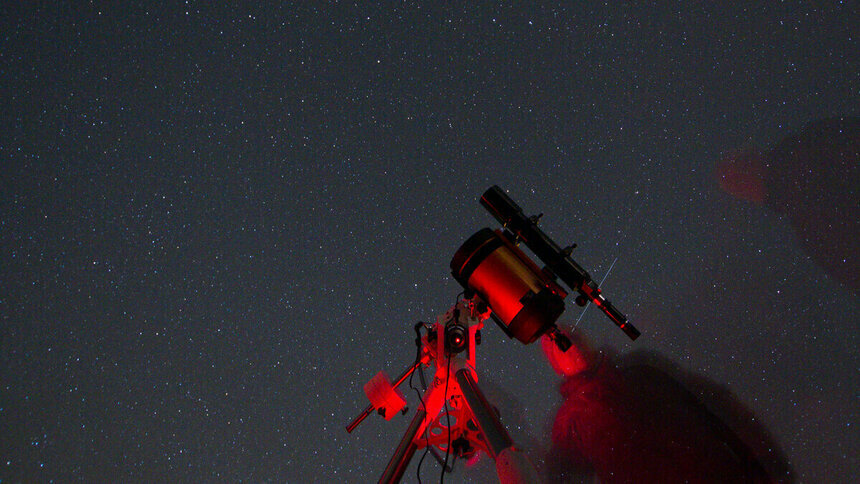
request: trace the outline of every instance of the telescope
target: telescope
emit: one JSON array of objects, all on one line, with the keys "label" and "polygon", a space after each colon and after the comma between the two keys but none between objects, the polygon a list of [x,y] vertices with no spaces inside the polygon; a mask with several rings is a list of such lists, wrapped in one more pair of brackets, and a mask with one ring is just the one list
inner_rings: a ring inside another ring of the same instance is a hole
[{"label": "telescope", "polygon": [[[363,387],[370,404],[345,427],[349,434],[374,411],[390,421],[398,412],[406,413],[406,400],[397,388],[418,370],[424,385],[422,367],[435,366],[433,382],[419,396],[421,404],[378,482],[399,483],[417,448],[432,453],[445,472],[451,472],[448,457],[467,459],[482,451],[495,460],[497,473],[501,483],[538,483],[538,475],[533,465],[522,449],[516,445],[501,422],[498,412],[489,402],[477,383],[476,347],[481,344],[481,330],[486,319],[492,318],[508,336],[528,345],[546,333],[563,352],[571,346],[569,339],[561,333],[555,323],[565,308],[564,300],[568,293],[578,293],[575,301],[580,307],[591,301],[633,340],[641,334],[601,293],[599,286],[570,256],[573,246],[561,249],[537,225],[540,216],[526,217],[520,208],[496,185],[482,194],[481,203],[502,225],[501,230],[481,229],[464,242],[454,255],[450,264],[453,277],[464,287],[463,296],[433,324],[419,322],[415,325],[417,354],[414,362],[393,381],[381,371]],[[524,243],[545,265],[542,269],[518,246]]]},{"label": "telescope", "polygon": [[[602,294],[598,285],[584,269],[570,257],[575,244],[562,249],[537,226],[542,215],[526,217],[520,207],[497,186],[492,186],[483,195],[480,202],[504,227],[500,230],[482,229],[469,238],[457,251],[451,262],[452,276],[467,290],[475,291],[492,309],[492,317],[508,336],[515,338],[525,344],[530,344],[543,334],[548,334],[564,352],[570,345],[555,326],[555,322],[564,310],[564,299],[568,294],[558,282],[558,278],[578,295],[574,300],[580,307],[590,302],[596,306],[633,341],[641,334]],[[517,246],[521,241],[546,265],[541,269]]]}]

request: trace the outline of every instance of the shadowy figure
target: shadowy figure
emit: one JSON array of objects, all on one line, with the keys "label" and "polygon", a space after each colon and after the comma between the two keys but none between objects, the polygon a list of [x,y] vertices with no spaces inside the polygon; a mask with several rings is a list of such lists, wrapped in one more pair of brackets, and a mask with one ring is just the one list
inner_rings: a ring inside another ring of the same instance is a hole
[{"label": "shadowy figure", "polygon": [[574,345],[564,354],[547,337],[543,337],[542,348],[554,370],[565,378],[560,386],[563,402],[556,415],[552,431],[552,447],[546,460],[552,482],[579,482],[597,477],[601,483],[721,483],[725,482],[752,483],[789,482],[793,479],[790,468],[768,433],[729,391],[703,378],[686,374],[663,358],[651,353],[635,353],[620,359],[601,351],[593,351],[581,333],[571,336]]},{"label": "shadowy figure", "polygon": [[767,152],[756,148],[743,150],[729,155],[718,164],[716,172],[719,184],[723,190],[741,199],[761,204],[788,217],[804,251],[833,277],[857,293],[860,289],[860,201],[860,116],[817,120],[784,139]]}]

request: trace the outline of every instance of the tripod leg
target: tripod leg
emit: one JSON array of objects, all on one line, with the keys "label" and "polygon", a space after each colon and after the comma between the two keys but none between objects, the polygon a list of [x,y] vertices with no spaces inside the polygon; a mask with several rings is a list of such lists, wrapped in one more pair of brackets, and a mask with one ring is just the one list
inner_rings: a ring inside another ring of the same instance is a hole
[{"label": "tripod leg", "polygon": [[443,380],[437,375],[423,399],[423,404],[417,411],[414,417],[384,472],[379,483],[394,483],[399,482],[417,448],[415,441],[415,436],[423,433],[427,427],[429,421],[428,417],[438,415],[446,397],[445,385]]},{"label": "tripod leg", "polygon": [[535,468],[522,451],[515,446],[513,441],[477,384],[469,370],[461,369],[456,374],[456,378],[466,401],[484,437],[491,456],[496,463],[497,473],[501,483],[523,483],[540,482]]},{"label": "tripod leg", "polygon": [[395,451],[378,483],[399,483],[417,448],[414,438],[420,428],[422,428],[426,413],[423,409],[419,409]]},{"label": "tripod leg", "polygon": [[462,392],[479,428],[485,437],[491,456],[494,460],[499,453],[505,449],[514,445],[513,441],[499,419],[497,414],[491,406],[473,378],[469,370],[461,369],[455,374]]}]

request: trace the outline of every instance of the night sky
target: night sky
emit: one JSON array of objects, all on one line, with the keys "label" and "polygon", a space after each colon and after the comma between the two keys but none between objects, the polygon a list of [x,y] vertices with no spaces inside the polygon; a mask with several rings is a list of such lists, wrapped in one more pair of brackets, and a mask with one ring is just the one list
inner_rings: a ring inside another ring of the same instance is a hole
[{"label": "night sky", "polygon": [[[860,114],[859,14],[851,2],[771,2],[743,7],[744,2],[621,3],[535,7],[436,7],[424,2],[400,2],[395,6],[278,3],[240,8],[185,3],[37,6],[8,2],[0,8],[0,158],[0,480],[13,482],[132,481],[368,482],[377,480],[413,414],[386,421],[374,415],[349,435],[343,427],[368,404],[361,387],[380,369],[396,376],[415,358],[413,324],[444,314],[462,288],[451,278],[448,263],[460,244],[480,228],[499,226],[477,201],[490,185],[500,185],[529,214],[544,212],[541,227],[561,245],[577,242],[574,258],[599,281],[617,257],[603,292],[644,334],[633,344],[598,311],[588,310],[576,329],[622,361],[629,352],[650,352],[732,393],[772,435],[800,482],[848,482],[860,473],[858,293],[814,261],[788,214],[732,196],[720,188],[714,167],[731,152],[751,146],[769,149],[815,120]],[[561,382],[536,345],[524,346],[488,321],[477,359],[482,386],[512,433],[542,470]],[[847,214],[857,214],[857,165],[851,165],[840,184],[818,183],[799,200],[848,200]],[[458,463],[453,480],[484,481],[495,473],[486,458],[470,470]],[[421,468],[424,481],[438,480],[439,466],[428,457]],[[560,323],[571,326],[581,311],[569,302]],[[405,481],[415,482],[416,457]]]}]

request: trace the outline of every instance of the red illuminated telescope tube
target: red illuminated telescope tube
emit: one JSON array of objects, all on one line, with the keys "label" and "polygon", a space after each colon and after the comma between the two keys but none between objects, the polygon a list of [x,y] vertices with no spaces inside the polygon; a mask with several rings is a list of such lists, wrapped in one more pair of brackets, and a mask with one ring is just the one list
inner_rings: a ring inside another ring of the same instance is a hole
[{"label": "red illuminated telescope tube", "polygon": [[555,327],[555,322],[565,309],[563,300],[567,293],[535,264],[501,232],[485,228],[470,237],[455,254],[451,262],[453,276],[465,288],[473,290],[487,303],[492,310],[494,320],[510,337],[514,337],[525,344],[531,343],[543,334]]},{"label": "red illuminated telescope tube", "polygon": [[585,270],[569,257],[569,252],[561,249],[537,226],[537,220],[524,215],[521,208],[497,186],[493,186],[482,195],[481,203],[497,220],[519,240],[523,242],[546,266],[570,288],[589,300],[596,306],[634,341],[641,333],[628,321],[627,317],[602,296],[598,285]]}]

